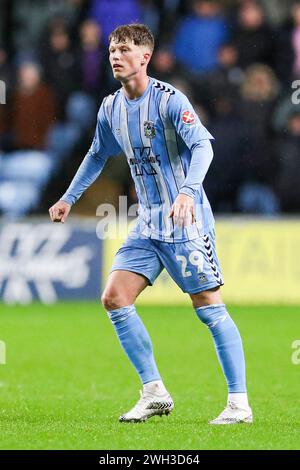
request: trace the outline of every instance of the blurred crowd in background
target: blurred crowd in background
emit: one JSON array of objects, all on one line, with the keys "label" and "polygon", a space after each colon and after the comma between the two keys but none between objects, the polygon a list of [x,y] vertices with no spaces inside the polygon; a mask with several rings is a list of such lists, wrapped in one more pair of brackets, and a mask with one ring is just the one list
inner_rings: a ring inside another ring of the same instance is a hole
[{"label": "blurred crowd in background", "polygon": [[[108,61],[108,35],[118,25],[133,22],[143,22],[151,28],[157,42],[148,75],[170,83],[185,93],[191,100],[203,123],[215,137],[213,144],[215,156],[204,185],[214,211],[223,213],[236,212],[274,215],[300,211],[300,106],[295,99],[300,71],[300,1],[286,0],[102,0],[46,0],[42,2],[31,0],[4,1],[0,2],[0,79],[6,86],[6,104],[0,104],[0,213],[10,217],[18,217],[30,213],[44,213],[64,192],[90,145],[94,134],[97,112],[103,98],[121,86],[112,77]],[[116,202],[119,194],[126,194],[134,203],[135,194],[125,158],[119,157],[108,163],[101,177],[75,207],[78,213],[93,215],[100,202]]]}]

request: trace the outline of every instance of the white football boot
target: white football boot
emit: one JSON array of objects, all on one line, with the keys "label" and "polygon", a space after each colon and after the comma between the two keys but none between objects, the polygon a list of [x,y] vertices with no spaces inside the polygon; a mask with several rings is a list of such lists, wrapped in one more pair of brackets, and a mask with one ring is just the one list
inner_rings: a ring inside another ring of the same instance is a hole
[{"label": "white football boot", "polygon": [[157,393],[156,391],[144,390],[140,392],[140,398],[135,406],[129,411],[121,416],[120,415],[119,422],[143,422],[155,415],[161,416],[170,414],[174,407],[174,403],[171,397],[167,391],[163,393]]},{"label": "white football boot", "polygon": [[246,423],[250,424],[253,422],[253,418],[252,411],[250,407],[244,407],[232,401],[228,401],[226,408],[223,411],[216,419],[210,421],[209,424],[219,425],[222,424],[231,424]]}]

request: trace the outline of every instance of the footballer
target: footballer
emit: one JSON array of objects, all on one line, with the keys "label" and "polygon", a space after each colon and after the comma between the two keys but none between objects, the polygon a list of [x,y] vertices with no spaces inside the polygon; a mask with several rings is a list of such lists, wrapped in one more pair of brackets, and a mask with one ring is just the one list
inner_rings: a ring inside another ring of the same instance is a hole
[{"label": "footballer", "polygon": [[108,158],[123,152],[126,156],[134,182],[139,204],[137,224],[115,256],[109,277],[101,299],[123,348],[144,386],[136,405],[118,419],[122,422],[142,422],[155,415],[168,415],[174,408],[173,399],[164,384],[157,366],[150,337],[136,310],[135,300],[146,287],[152,285],[164,267],[183,292],[188,293],[197,317],[209,328],[228,387],[228,398],[225,408],[218,417],[210,421],[211,424],[251,423],[253,419],[247,396],[244,352],[240,335],[222,300],[220,287],[223,283],[215,246],[214,217],[202,184],[213,157],[211,142],[214,138],[203,125],[186,96],[171,85],[147,76],[147,67],[154,49],[154,38],[148,27],[142,24],[130,24],[117,27],[109,36],[109,58],[114,77],[121,83],[121,89],[103,99],[98,115],[95,135],[90,148],[65,194],[49,210],[52,222],[65,222],[72,206],[100,174]]}]

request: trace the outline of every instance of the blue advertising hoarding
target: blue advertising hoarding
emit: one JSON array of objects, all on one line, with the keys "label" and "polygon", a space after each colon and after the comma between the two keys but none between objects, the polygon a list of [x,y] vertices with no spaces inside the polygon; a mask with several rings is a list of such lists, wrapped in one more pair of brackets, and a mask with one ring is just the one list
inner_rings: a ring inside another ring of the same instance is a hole
[{"label": "blue advertising hoarding", "polygon": [[94,224],[81,223],[75,224],[52,224],[48,222],[27,222],[23,223],[3,223],[0,227],[0,300],[6,303],[29,303],[36,300],[45,303],[52,303],[58,300],[74,300],[99,299],[101,292],[102,241],[97,238]]}]

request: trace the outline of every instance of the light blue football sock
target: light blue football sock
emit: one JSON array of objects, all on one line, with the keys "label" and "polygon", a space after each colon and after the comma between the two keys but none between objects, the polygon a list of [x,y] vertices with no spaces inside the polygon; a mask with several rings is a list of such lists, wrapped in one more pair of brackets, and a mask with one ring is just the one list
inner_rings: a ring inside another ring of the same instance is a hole
[{"label": "light blue football sock", "polygon": [[135,368],[143,384],[156,380],[161,380],[161,378],[154,358],[152,345],[150,337],[142,321],[137,313],[134,305],[130,305],[106,312],[112,322],[120,342],[129,359]]},{"label": "light blue football sock", "polygon": [[242,341],[238,329],[228,313],[224,304],[215,304],[211,305],[195,308],[196,313],[200,320],[207,325],[213,337],[214,342],[217,354],[227,382],[229,393],[246,393],[245,362]]}]

